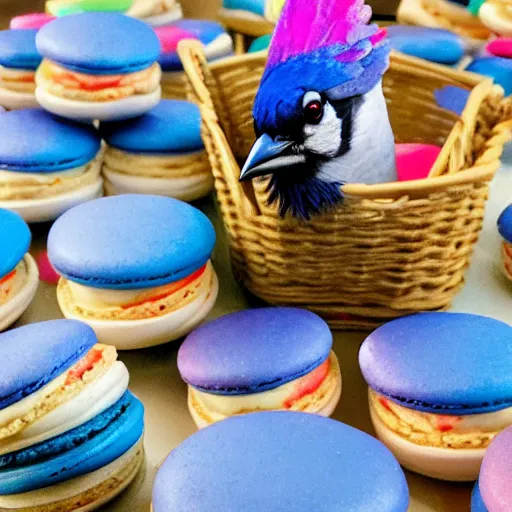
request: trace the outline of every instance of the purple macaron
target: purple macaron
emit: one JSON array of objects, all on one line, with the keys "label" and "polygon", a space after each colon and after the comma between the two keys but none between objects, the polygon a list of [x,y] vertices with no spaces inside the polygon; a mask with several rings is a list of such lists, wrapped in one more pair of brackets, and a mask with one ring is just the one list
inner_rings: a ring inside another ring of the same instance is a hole
[{"label": "purple macaron", "polygon": [[341,375],[336,357],[332,351],[332,335],[326,323],[318,316],[308,311],[294,308],[262,308],[230,314],[200,327],[190,334],[182,345],[178,355],[178,367],[182,377],[189,386],[189,408],[196,423],[201,427],[233,415],[260,410],[295,410],[330,415],[338,402],[341,390]]}]

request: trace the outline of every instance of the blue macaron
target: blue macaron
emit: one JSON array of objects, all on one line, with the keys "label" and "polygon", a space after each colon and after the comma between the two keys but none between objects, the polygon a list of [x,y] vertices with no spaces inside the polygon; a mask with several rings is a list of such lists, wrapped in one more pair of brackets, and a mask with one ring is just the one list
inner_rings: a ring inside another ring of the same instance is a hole
[{"label": "blue macaron", "polygon": [[410,409],[440,414],[465,415],[488,413],[512,407],[512,327],[500,321],[478,315],[440,312],[419,314],[395,320],[377,329],[366,339],[361,348],[359,358],[361,370],[370,388],[387,398]]},{"label": "blue macaron", "polygon": [[397,461],[384,445],[372,437],[340,422],[310,414],[286,412],[262,412],[230,418],[198,432],[176,448],[168,457],[158,472],[153,489],[152,504],[154,512],[208,512],[212,510],[256,512],[275,510],[298,512],[317,510],[364,512],[375,510],[382,512],[406,512],[409,503],[408,489],[404,474]]},{"label": "blue macaron", "polygon": [[248,49],[248,53],[253,53],[261,51],[266,50],[269,48],[271,42],[272,36],[272,35],[268,34],[270,35],[264,35],[257,38],[251,43]]},{"label": "blue macaron", "polygon": [[31,241],[31,233],[29,228],[25,221],[16,213],[4,209],[0,209],[0,279],[12,272],[28,251]]},{"label": "blue macaron", "polygon": [[512,204],[504,209],[500,216],[498,220],[498,230],[500,234],[508,243],[512,243]]},{"label": "blue macaron", "polygon": [[482,498],[478,480],[473,489],[471,497],[471,512],[489,512],[485,505]]},{"label": "blue macaron", "polygon": [[36,39],[37,48],[44,57],[73,71],[96,75],[109,74],[126,74],[146,69],[157,61],[160,51],[160,44],[156,35],[150,26],[139,20],[115,12],[89,12],[59,18],[44,26],[38,33]]},{"label": "blue macaron", "polygon": [[226,34],[226,30],[220,23],[210,20],[188,19],[180,19],[171,25],[188,32],[196,36],[204,45],[208,45],[217,39],[220,35]]},{"label": "blue macaron", "polygon": [[476,58],[467,66],[466,70],[493,78],[496,83],[502,86],[505,92],[505,96],[512,94],[512,59],[494,56],[487,56]]},{"label": "blue macaron", "polygon": [[215,243],[215,232],[210,221],[201,211],[181,201],[164,197],[126,194],[121,196],[98,199],[78,206],[65,213],[53,225],[48,238],[48,251],[50,260],[57,271],[67,279],[90,287],[114,289],[135,289],[158,286],[178,281],[190,275],[208,262]]},{"label": "blue macaron", "polygon": [[92,472],[109,464],[120,457],[136,444],[143,434],[143,423],[144,409],[142,403],[127,390],[118,402],[88,422],[57,437],[17,452],[0,456],[0,495],[7,495],[20,493],[51,486]]},{"label": "blue macaron", "polygon": [[34,70],[38,67],[42,59],[36,47],[35,39],[36,39],[37,30],[2,30],[0,33],[0,66],[13,69]]},{"label": "blue macaron", "polygon": [[0,359],[2,363],[2,370],[0,374],[0,411],[37,391],[70,368],[82,358],[97,342],[96,336],[91,328],[81,322],[70,320],[54,320],[35,324],[31,324],[8,331],[0,335]]},{"label": "blue macaron", "polygon": [[135,119],[119,122],[102,123],[100,129],[101,135],[108,145],[126,152],[141,154],[175,154],[195,152],[205,150],[201,136],[201,116],[198,106],[191,102],[178,100],[161,100],[159,104],[147,113]]},{"label": "blue macaron", "polygon": [[48,173],[80,167],[94,159],[101,146],[101,139],[93,126],[75,123],[52,115],[41,109],[27,109],[4,113],[0,117],[0,165],[0,169],[19,172],[35,173],[40,172]]},{"label": "blue macaron", "polygon": [[467,104],[471,91],[457,86],[447,85],[434,91],[434,96],[438,105],[443,108],[451,111],[460,116],[465,108]]},{"label": "blue macaron", "polygon": [[223,5],[224,9],[234,10],[238,10],[247,11],[257,15],[264,16],[265,12],[265,0],[223,0]]},{"label": "blue macaron", "polygon": [[447,30],[425,27],[418,27],[403,25],[393,25],[386,28],[387,32],[392,48],[403,53],[437,63],[449,65],[457,63],[464,56],[465,50],[465,45],[463,39],[456,34]]},{"label": "blue macaron", "polygon": [[190,334],[182,345],[178,355],[178,367],[182,377],[187,383],[198,389],[209,393],[227,395],[241,395],[261,392],[273,389],[309,373],[326,361],[332,348],[332,335],[326,323],[318,316],[308,311],[294,308],[263,308],[251,310],[245,310],[222,317],[200,327]]}]

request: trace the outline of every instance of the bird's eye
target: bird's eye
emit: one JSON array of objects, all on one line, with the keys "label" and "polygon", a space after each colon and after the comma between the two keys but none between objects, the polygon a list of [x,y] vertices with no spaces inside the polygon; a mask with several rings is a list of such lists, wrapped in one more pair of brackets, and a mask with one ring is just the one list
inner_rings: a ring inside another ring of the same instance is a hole
[{"label": "bird's eye", "polygon": [[322,119],[324,111],[323,105],[321,100],[317,99],[310,101],[306,104],[304,108],[304,112],[305,120],[307,124],[318,124]]}]

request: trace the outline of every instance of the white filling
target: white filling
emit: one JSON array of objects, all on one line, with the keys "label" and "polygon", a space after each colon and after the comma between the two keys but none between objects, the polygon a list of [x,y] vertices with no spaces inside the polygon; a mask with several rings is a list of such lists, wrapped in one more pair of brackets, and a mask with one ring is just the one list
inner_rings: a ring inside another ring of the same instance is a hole
[{"label": "white filling", "polygon": [[100,378],[89,385],[77,396],[70,401],[65,403],[42,418],[14,437],[8,438],[0,442],[0,454],[8,453],[22,449],[55,437],[85,423],[101,413],[118,401],[128,388],[129,374],[125,365],[117,360],[112,367]]}]

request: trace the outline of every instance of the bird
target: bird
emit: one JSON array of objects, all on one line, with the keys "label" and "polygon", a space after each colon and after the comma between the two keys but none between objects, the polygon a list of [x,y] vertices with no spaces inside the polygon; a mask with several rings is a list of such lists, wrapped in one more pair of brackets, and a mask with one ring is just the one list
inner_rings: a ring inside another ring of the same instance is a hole
[{"label": "bird", "polygon": [[394,140],[382,87],[382,77],[389,65],[390,50],[385,31],[374,24],[368,24],[372,13],[371,8],[361,0],[287,0],[273,35],[266,66],[253,106],[254,127],[257,138],[241,171],[240,182],[270,174],[267,188],[269,204],[277,203],[280,216],[284,217],[287,213],[306,220],[336,206],[343,201],[342,185],[346,183],[383,183],[397,180]]}]

